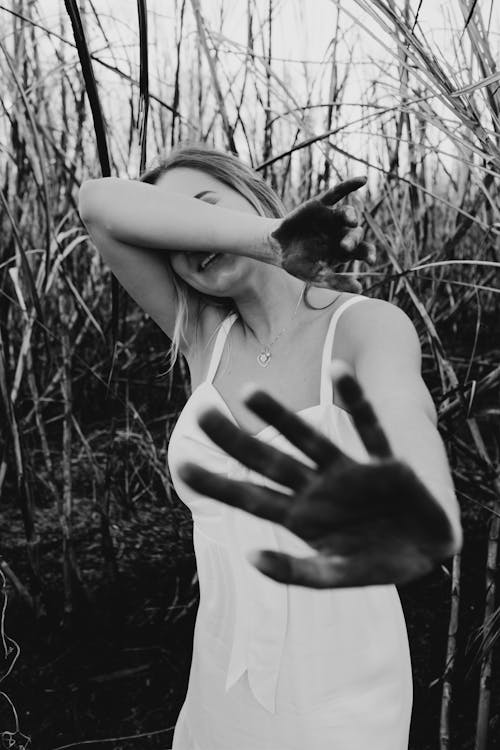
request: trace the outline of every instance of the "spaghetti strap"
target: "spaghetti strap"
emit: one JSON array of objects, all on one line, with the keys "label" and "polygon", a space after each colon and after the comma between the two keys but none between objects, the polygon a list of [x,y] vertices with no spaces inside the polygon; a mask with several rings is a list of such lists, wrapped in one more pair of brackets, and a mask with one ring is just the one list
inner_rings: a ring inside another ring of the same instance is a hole
[{"label": "spaghetti strap", "polygon": [[231,313],[223,320],[218,330],[209,365],[206,377],[205,377],[204,382],[212,383],[219,364],[226,339],[233,324],[236,320],[238,316],[237,313]]},{"label": "spaghetti strap", "polygon": [[323,349],[321,371],[320,400],[321,405],[333,403],[333,388],[330,376],[328,370],[329,365],[333,357],[333,347],[334,337],[339,318],[346,309],[355,303],[364,301],[368,298],[361,296],[355,296],[350,298],[340,305],[332,315],[326,336]]}]

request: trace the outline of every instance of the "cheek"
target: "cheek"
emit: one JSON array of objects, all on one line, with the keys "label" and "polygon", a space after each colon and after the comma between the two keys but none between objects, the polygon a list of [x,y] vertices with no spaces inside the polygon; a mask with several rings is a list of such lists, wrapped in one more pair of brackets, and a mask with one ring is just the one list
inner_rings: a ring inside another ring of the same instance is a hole
[{"label": "cheek", "polygon": [[184,253],[171,252],[169,256],[170,265],[173,271],[184,280],[187,281],[190,273],[187,261]]},{"label": "cheek", "polygon": [[199,292],[204,292],[203,286],[200,286],[197,282],[197,278],[193,276],[193,272],[188,263],[184,253],[170,253],[170,264],[175,276],[193,289]]}]

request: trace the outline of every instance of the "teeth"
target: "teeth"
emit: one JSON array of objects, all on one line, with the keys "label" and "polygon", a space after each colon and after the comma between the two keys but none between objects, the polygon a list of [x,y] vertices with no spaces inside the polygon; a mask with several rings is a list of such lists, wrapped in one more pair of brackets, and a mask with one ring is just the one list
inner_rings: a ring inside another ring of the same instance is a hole
[{"label": "teeth", "polygon": [[204,270],[209,263],[219,254],[215,253],[212,253],[206,258],[201,262],[200,267],[199,265],[200,270]]}]

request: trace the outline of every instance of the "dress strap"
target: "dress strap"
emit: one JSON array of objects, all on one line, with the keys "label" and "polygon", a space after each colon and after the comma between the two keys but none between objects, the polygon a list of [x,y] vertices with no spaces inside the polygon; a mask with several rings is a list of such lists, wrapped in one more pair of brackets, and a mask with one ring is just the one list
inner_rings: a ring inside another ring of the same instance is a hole
[{"label": "dress strap", "polygon": [[218,367],[226,340],[233,323],[237,320],[238,314],[235,312],[228,315],[222,322],[217,333],[207,373],[204,382],[212,382]]},{"label": "dress strap", "polygon": [[322,358],[321,373],[320,398],[320,405],[333,403],[333,388],[330,376],[328,371],[329,365],[333,357],[333,345],[336,328],[340,317],[345,310],[352,305],[359,302],[365,301],[368,298],[358,295],[348,299],[336,309],[332,315],[325,339]]}]

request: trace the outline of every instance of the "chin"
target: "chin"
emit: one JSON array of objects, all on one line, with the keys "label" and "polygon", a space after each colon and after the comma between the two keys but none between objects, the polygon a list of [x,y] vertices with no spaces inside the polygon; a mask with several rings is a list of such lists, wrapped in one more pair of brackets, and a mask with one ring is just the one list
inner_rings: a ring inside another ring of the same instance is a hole
[{"label": "chin", "polygon": [[224,298],[225,297],[233,297],[237,292],[240,286],[238,280],[226,279],[221,279],[213,284],[200,285],[197,287],[200,292],[211,296]]},{"label": "chin", "polygon": [[248,279],[248,274],[249,270],[244,259],[237,256],[227,254],[220,256],[210,263],[202,272],[191,278],[191,284],[197,288],[200,292],[214,296],[227,297],[231,297],[245,279]]}]

